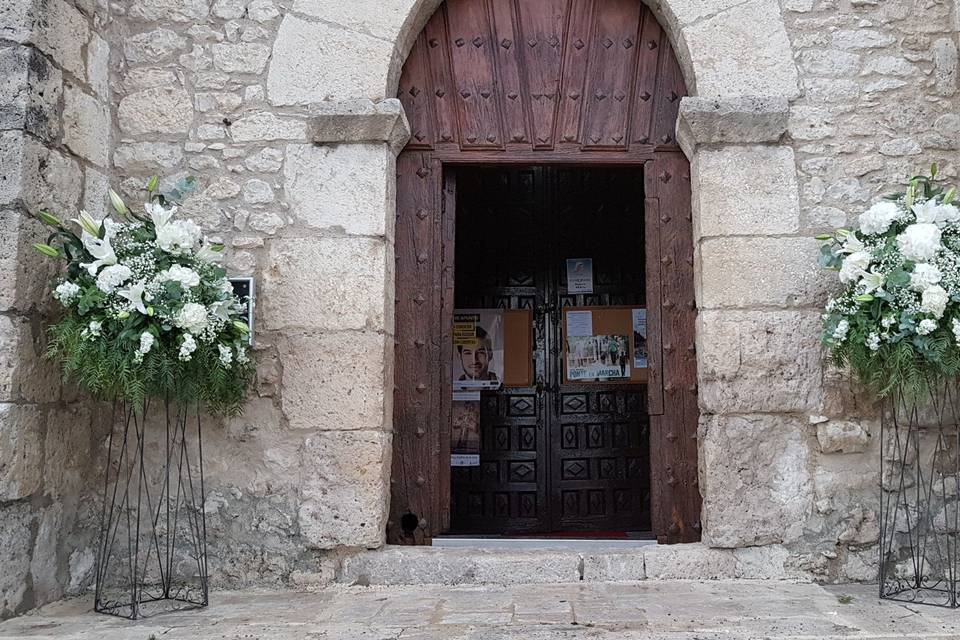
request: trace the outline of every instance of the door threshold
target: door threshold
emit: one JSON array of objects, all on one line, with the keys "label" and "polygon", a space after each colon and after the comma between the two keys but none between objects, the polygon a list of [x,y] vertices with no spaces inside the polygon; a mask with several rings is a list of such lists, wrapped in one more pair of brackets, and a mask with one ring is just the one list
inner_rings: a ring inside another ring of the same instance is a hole
[{"label": "door threshold", "polygon": [[590,538],[558,538],[554,537],[542,538],[532,537],[522,538],[495,536],[444,536],[432,538],[432,546],[450,548],[472,548],[522,550],[543,549],[566,549],[590,551],[619,550],[634,550],[657,545],[656,539],[640,538],[620,538],[612,539]]}]

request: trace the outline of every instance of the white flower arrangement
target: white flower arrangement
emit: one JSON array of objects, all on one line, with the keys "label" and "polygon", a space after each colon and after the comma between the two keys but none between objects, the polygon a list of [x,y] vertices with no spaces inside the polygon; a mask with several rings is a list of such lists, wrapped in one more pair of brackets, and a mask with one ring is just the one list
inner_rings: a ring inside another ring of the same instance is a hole
[{"label": "white flower arrangement", "polygon": [[[166,396],[185,402],[202,401],[213,411],[233,413],[240,409],[253,369],[247,356],[248,328],[241,316],[243,307],[217,261],[223,248],[206,240],[197,225],[188,220],[177,220],[172,195],[156,194],[156,177],[147,185],[149,198],[142,214],[127,208],[117,193],[109,192],[114,210],[121,220],[97,220],[83,211],[76,220],[77,232],[45,211],[38,218],[55,229],[48,243],[34,246],[45,255],[66,259],[68,273],[55,286],[53,296],[66,309],[65,317],[52,327],[50,354],[62,360],[65,371],[98,395],[140,403],[145,397]],[[177,196],[192,188],[192,179],[177,184]]]},{"label": "white flower arrangement", "polygon": [[849,364],[863,384],[882,397],[901,385],[918,394],[939,380],[960,375],[960,210],[954,203],[956,189],[944,189],[936,184],[937,165],[932,166],[930,176],[915,176],[904,193],[893,194],[858,216],[858,230],[841,230],[817,239],[829,241],[822,247],[820,262],[826,268],[837,271],[843,290],[828,301],[824,315],[823,342],[830,348],[833,359],[841,365]]}]

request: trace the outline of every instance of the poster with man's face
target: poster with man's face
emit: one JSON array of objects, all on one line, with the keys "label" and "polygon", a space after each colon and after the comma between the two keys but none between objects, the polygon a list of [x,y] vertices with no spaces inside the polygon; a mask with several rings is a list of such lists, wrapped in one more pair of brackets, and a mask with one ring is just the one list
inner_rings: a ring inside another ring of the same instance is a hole
[{"label": "poster with man's face", "polygon": [[503,315],[501,310],[466,309],[454,311],[453,346],[453,390],[478,389],[498,389],[503,378],[504,365],[503,342]]}]

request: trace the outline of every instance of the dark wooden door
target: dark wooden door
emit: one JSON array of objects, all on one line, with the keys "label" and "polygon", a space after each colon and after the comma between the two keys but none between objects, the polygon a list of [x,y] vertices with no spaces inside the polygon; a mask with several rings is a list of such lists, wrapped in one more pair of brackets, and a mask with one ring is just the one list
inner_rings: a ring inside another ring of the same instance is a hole
[{"label": "dark wooden door", "polygon": [[[457,172],[456,307],[534,310],[534,386],[482,393],[481,410],[481,466],[452,468],[452,533],[490,533],[513,534],[577,531],[650,530],[650,477],[646,388],[641,385],[612,382],[563,383],[561,311],[564,306],[644,305],[645,292],[644,259],[643,183],[641,170],[537,168],[466,169]],[[594,257],[594,294],[567,294],[565,259]]]},{"label": "dark wooden door", "polygon": [[[642,0],[446,0],[423,29],[403,67],[398,92],[414,133],[397,161],[396,288],[396,336],[391,511],[387,534],[392,543],[424,544],[450,528],[450,332],[453,306],[454,218],[452,183],[443,179],[455,165],[559,165],[644,167],[648,326],[651,367],[647,411],[649,415],[652,526],[661,543],[698,540],[700,494],[696,482],[696,374],[694,346],[693,258],[689,166],[676,144],[674,130],[681,96],[686,95],[685,82],[668,38]],[[544,408],[572,425],[577,414],[554,404],[572,390],[557,388],[543,369],[545,393],[557,393]],[[513,407],[499,404],[493,410],[506,419],[531,422],[525,398],[518,397]],[[590,517],[588,493],[558,526],[571,526]],[[611,392],[626,417],[637,405],[624,389]],[[581,490],[577,485],[554,481],[556,501]],[[535,447],[556,447],[556,441],[541,438]],[[516,495],[528,493],[529,483],[518,483]],[[544,526],[540,515],[531,517],[532,526]]]}]

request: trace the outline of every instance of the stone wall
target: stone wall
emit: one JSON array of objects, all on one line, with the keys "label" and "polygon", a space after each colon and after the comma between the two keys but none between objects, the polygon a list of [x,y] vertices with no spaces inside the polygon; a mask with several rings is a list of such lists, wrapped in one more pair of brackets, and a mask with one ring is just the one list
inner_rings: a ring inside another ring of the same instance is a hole
[{"label": "stone wall", "polygon": [[960,100],[957,95],[957,5],[945,0],[783,0],[782,14],[797,72],[797,92],[789,97],[789,117],[784,135],[767,139],[766,144],[702,145],[693,152],[694,192],[699,204],[702,308],[698,329],[701,387],[701,489],[704,494],[704,542],[718,548],[781,544],[791,551],[791,564],[823,580],[876,579],[879,426],[877,407],[855,394],[847,378],[825,365],[818,337],[819,314],[831,281],[815,270],[816,234],[853,223],[874,198],[937,162],[944,178],[957,179],[956,153],[960,143]]},{"label": "stone wall", "polygon": [[110,131],[108,71],[108,12],[104,2],[45,0],[36,2],[0,2],[0,619],[85,588],[92,580],[98,507],[93,494],[102,430],[95,429],[91,406],[77,400],[76,390],[61,386],[56,365],[41,358],[45,345],[44,327],[56,310],[48,285],[57,265],[36,253],[30,245],[46,240],[44,229],[30,214],[46,208],[64,218],[75,217],[80,207],[102,213],[108,184]]}]

